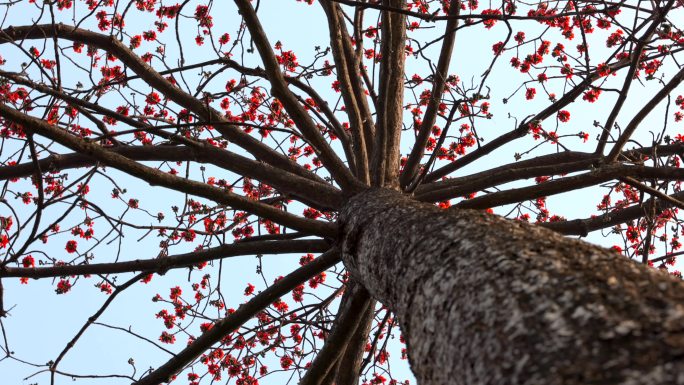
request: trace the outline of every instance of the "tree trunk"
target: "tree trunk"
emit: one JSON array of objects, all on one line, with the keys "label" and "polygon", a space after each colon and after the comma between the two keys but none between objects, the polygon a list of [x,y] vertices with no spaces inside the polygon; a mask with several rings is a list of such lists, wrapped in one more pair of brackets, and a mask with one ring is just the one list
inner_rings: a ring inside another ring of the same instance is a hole
[{"label": "tree trunk", "polygon": [[372,295],[396,313],[407,341],[410,363],[420,385],[445,384],[545,384],[684,384],[684,286],[681,281],[667,274],[629,260],[612,251],[580,241],[566,238],[540,227],[508,220],[479,211],[463,210],[444,210],[412,200],[394,191],[374,189],[353,197],[342,210],[340,218],[343,259],[353,278],[366,287]]}]

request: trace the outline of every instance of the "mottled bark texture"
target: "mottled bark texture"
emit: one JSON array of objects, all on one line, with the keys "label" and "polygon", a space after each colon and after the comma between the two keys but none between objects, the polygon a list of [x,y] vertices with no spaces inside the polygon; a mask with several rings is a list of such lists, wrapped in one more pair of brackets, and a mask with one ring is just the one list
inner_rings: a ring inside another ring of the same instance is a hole
[{"label": "mottled bark texture", "polygon": [[443,211],[431,205],[417,202],[394,191],[374,189],[352,197],[341,213],[340,226],[344,262],[354,278],[366,287],[372,295],[396,313],[407,341],[410,363],[420,385],[447,384],[544,384],[684,384],[684,286],[681,281],[655,269],[635,263],[614,252],[580,241],[566,238],[544,228],[507,220],[480,211],[464,210]]}]

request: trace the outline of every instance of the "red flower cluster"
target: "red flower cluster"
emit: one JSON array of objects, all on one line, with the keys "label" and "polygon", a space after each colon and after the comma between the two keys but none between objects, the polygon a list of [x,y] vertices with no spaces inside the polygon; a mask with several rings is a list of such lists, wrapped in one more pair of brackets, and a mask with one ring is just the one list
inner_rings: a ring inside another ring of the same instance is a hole
[{"label": "red flower cluster", "polygon": [[149,104],[158,104],[161,100],[161,99],[158,93],[154,91],[147,95],[146,99],[146,103]]},{"label": "red flower cluster", "polygon": [[175,335],[169,334],[168,332],[164,331],[159,338],[159,342],[160,341],[163,343],[169,344],[173,344],[175,341],[176,340]]},{"label": "red flower cluster", "polygon": [[597,100],[601,92],[601,90],[597,89],[593,89],[584,93],[583,98],[583,100],[593,103]]},{"label": "red flower cluster", "polygon": [[68,253],[73,253],[77,252],[77,241],[73,240],[69,240],[66,244],[65,248]]},{"label": "red flower cluster", "polygon": [[35,265],[35,259],[31,256],[33,255],[28,255],[23,258],[21,263],[24,268],[33,268]]},{"label": "red flower cluster", "polygon": [[58,283],[55,292],[58,294],[63,294],[68,292],[71,290],[72,286],[71,282],[67,279],[61,279]]}]

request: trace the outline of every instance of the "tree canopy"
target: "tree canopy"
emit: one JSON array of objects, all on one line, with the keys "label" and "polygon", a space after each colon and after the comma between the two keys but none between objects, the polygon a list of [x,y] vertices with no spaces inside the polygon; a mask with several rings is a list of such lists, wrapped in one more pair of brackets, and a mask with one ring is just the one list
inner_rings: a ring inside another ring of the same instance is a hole
[{"label": "tree canopy", "polygon": [[[5,15],[0,30],[0,322],[0,365],[20,372],[31,383],[89,382],[152,384],[170,381],[194,385],[211,383],[396,384],[408,381],[398,362],[408,358],[422,385],[448,380],[455,384],[539,382],[522,368],[539,353],[559,362],[567,350],[539,348],[521,352],[516,364],[500,364],[502,377],[468,377],[486,372],[474,363],[497,355],[442,351],[438,340],[485,346],[488,309],[501,311],[490,325],[517,332],[503,318],[553,331],[559,347],[567,342],[560,312],[584,325],[603,309],[576,306],[579,302],[606,298],[605,329],[589,327],[578,341],[638,338],[634,356],[617,354],[601,368],[559,369],[557,380],[544,378],[549,384],[611,379],[610,365],[632,365],[634,374],[614,369],[619,381],[684,383],[684,378],[671,376],[684,352],[681,273],[677,261],[682,245],[684,126],[684,1],[531,0],[255,0],[170,2],[163,0],[33,0],[0,2]],[[20,346],[21,312],[41,312],[42,300],[63,306],[64,315],[50,314],[40,329],[51,336],[44,346]],[[126,340],[139,347],[112,361],[97,355]],[[538,296],[552,286],[578,295],[564,306],[561,295]],[[473,369],[437,374],[432,365],[449,366],[452,359]],[[587,345],[576,348],[578,356],[591,362],[597,353]],[[88,368],[68,359],[82,349],[89,357]],[[584,238],[611,248],[607,251],[566,237]],[[464,322],[470,306],[485,314]],[[623,340],[599,349],[624,349]],[[527,335],[520,346],[540,344]],[[82,316],[75,328],[69,314]],[[630,319],[642,313],[643,326]],[[398,327],[412,329],[406,338]]]}]

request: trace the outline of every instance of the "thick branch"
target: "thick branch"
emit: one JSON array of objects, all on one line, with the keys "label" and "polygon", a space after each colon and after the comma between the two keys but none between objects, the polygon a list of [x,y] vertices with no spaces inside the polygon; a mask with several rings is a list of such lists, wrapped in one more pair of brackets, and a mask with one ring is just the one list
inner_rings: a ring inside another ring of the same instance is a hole
[{"label": "thick branch", "polygon": [[[403,109],[405,52],[406,36],[406,15],[391,12],[383,11],[381,17],[381,56],[379,80],[379,102],[371,166],[371,181],[374,186],[384,186],[399,187],[398,175],[400,163],[400,145],[401,131],[403,124]],[[388,0],[384,2],[393,7],[404,9],[407,0]]]},{"label": "thick branch", "polygon": [[116,153],[111,152],[94,143],[81,139],[42,120],[24,114],[0,103],[0,115],[8,121],[22,125],[27,130],[46,137],[59,143],[77,152],[94,158],[107,165],[139,178],[153,185],[158,185],[213,200],[218,203],[223,203],[240,210],[272,220],[277,223],[312,234],[327,237],[335,237],[335,226],[324,222],[305,219],[288,213],[271,206],[257,202],[223,189],[211,186],[207,184],[178,177],[138,163]]},{"label": "thick branch", "polygon": [[[334,385],[357,385],[359,382],[359,376],[361,372],[364,359],[364,355],[375,314],[375,300],[371,300],[371,304],[364,313],[358,313],[357,315],[360,319],[359,324],[354,332],[343,353],[337,363],[335,373],[329,374],[328,379],[334,376]],[[353,285],[359,285],[357,282]]]},{"label": "thick branch", "polygon": [[[164,145],[160,146],[145,146],[113,147],[106,151],[119,154],[129,159],[137,161],[167,161],[172,162],[191,161],[212,164],[235,173],[261,181],[276,188],[283,193],[290,194],[296,199],[310,206],[323,211],[335,209],[341,204],[342,196],[338,190],[331,186],[315,182],[308,179],[275,169],[271,166],[249,160],[238,155],[204,144],[198,144],[198,148],[190,148],[183,146]],[[39,160],[39,165],[43,171],[53,172],[75,168],[94,166],[98,163],[98,159],[79,153],[70,154],[55,154]],[[0,180],[4,180],[27,177],[33,174],[34,165],[31,161],[17,165],[0,167]]]},{"label": "thick branch", "polygon": [[640,191],[648,193],[650,195],[668,203],[680,209],[684,209],[684,203],[681,201],[655,188],[648,186],[633,178],[629,177],[621,177],[620,180],[625,183],[639,190]]},{"label": "thick branch", "polygon": [[[451,18],[446,24],[444,37],[440,53],[436,70],[433,76],[433,85],[430,98],[417,136],[410,154],[405,165],[401,178],[401,186],[406,187],[416,175],[421,160],[425,152],[425,148],[435,122],[445,87],[452,55],[458,24],[458,18]],[[461,9],[460,4],[460,0],[451,0],[449,7],[449,16],[459,16]]]},{"label": "thick branch", "polygon": [[[378,100],[377,96],[363,60],[363,38],[356,39],[353,44],[344,19],[344,12],[337,3],[334,7],[339,15],[340,25],[343,37],[342,42],[344,53],[349,60],[347,60],[348,70],[350,74],[350,80],[362,118],[364,140],[366,147],[366,152],[369,157],[369,163],[373,150],[373,140],[375,132],[375,127],[373,119],[374,114],[369,105],[367,96],[368,94],[377,112]],[[363,20],[363,12],[357,9],[354,18],[354,34],[356,35],[362,27],[361,24]]]},{"label": "thick branch", "polygon": [[[484,172],[453,179],[443,182],[436,182],[432,184],[436,185],[439,183],[440,188],[432,188],[416,194],[416,198],[421,201],[430,202],[436,202],[455,198],[460,196],[464,196],[484,189],[513,181],[541,176],[545,176],[558,175],[586,170],[598,160],[593,157],[584,157],[585,159],[572,162],[566,162],[542,166],[526,167],[506,167],[489,172]],[[555,158],[551,156],[542,158]]]},{"label": "thick branch", "polygon": [[469,200],[461,201],[454,207],[473,209],[480,209],[494,207],[561,193],[591,186],[611,180],[628,176],[643,178],[654,178],[664,180],[684,180],[684,169],[678,168],[617,165],[608,165],[598,169],[579,175],[557,179],[532,186],[496,192]]},{"label": "thick branch", "polygon": [[[340,315],[332,332],[325,342],[324,346],[319,352],[306,373],[299,383],[299,385],[320,385],[340,358],[363,320],[361,316],[366,313],[373,302],[366,290],[362,287],[354,284],[353,291],[342,305],[338,311]],[[340,370],[349,370],[352,368],[343,368]],[[355,373],[357,377],[359,373]]]},{"label": "thick branch", "polygon": [[366,98],[364,94],[359,95],[355,90],[353,84],[354,80],[359,81],[360,77],[355,57],[349,55],[345,48],[344,39],[350,39],[346,35],[346,28],[340,14],[338,4],[332,4],[328,1],[321,1],[321,5],[327,15],[331,47],[336,69],[336,73],[348,118],[353,141],[357,177],[366,183],[370,184],[369,173],[369,160],[368,147],[366,141],[366,120],[371,119],[362,112],[362,98]]},{"label": "thick branch", "polygon": [[638,112],[630,122],[616,141],[607,158],[607,162],[613,162],[618,158],[624,146],[629,140],[644,119],[649,115],[651,111],[667,97],[684,79],[684,68],[682,68],[647,104]]},{"label": "thick branch", "polygon": [[90,31],[61,24],[44,24],[5,28],[0,32],[0,44],[11,41],[57,37],[67,40],[86,43],[92,46],[106,51],[116,57],[148,84],[179,105],[193,112],[203,119],[210,122],[225,123],[215,127],[223,136],[250,153],[255,157],[276,167],[310,179],[321,181],[321,179],[295,162],[245,133],[241,129],[227,121],[221,113],[172,84],[113,36],[104,35]]},{"label": "thick branch", "polygon": [[321,240],[286,240],[282,241],[266,241],[244,242],[220,246],[214,248],[193,252],[151,259],[140,259],[123,262],[89,264],[28,268],[0,267],[0,277],[25,277],[37,279],[50,277],[91,275],[96,274],[112,274],[134,272],[166,272],[167,270],[193,266],[200,263],[220,259],[245,255],[266,254],[311,253],[324,252],[330,248],[329,242]]},{"label": "thick branch", "polygon": [[640,38],[631,54],[631,59],[630,66],[626,74],[619,96],[614,105],[604,126],[596,151],[597,154],[602,154],[614,124],[623,105],[626,100],[632,83],[644,50],[646,46],[650,41],[652,36],[665,18],[675,1],[671,0],[660,12]]},{"label": "thick branch", "polygon": [[[433,182],[463,167],[488,154],[506,144],[527,134],[529,130],[529,124],[532,122],[541,122],[550,117],[566,106],[573,102],[580,95],[596,80],[600,78],[596,70],[588,75],[585,79],[562,97],[534,116],[532,119],[523,121],[517,128],[507,133],[502,135],[472,152],[426,175],[425,182]],[[609,66],[612,72],[627,66],[630,62],[627,58]]]},{"label": "thick branch", "polygon": [[[350,139],[348,134],[343,128],[326,102],[317,91],[297,77],[284,75],[285,81],[304,92],[312,98],[316,104],[316,107],[320,108],[325,116],[328,120],[333,130],[343,144],[343,148],[347,156],[351,157]],[[255,76],[267,79],[268,77],[267,72],[260,68],[252,68],[244,66],[231,59],[226,58],[222,58],[219,63],[231,68],[244,75]]]},{"label": "thick branch", "polygon": [[[647,209],[653,204],[655,214],[658,215],[668,208],[674,206],[671,200],[654,199],[652,198],[642,203],[601,215],[583,219],[577,219],[565,221],[542,223],[538,225],[565,235],[587,236],[590,232],[615,226],[647,215]],[[671,198],[678,201],[684,200],[684,192],[674,194],[670,195]]]},{"label": "thick branch", "polygon": [[333,266],[339,261],[339,252],[334,249],[323,254],[313,261],[297,269],[262,292],[240,307],[233,313],[215,323],[213,327],[163,365],[138,381],[134,385],[157,385],[168,380],[175,374],[181,370],[213,345],[217,343],[227,335],[233,332],[253,317],[260,311],[282,296],[286,294],[303,282]]},{"label": "thick branch", "polygon": [[289,89],[280,68],[265,32],[262,27],[254,9],[248,0],[234,0],[237,5],[258,50],[264,64],[267,76],[272,86],[271,93],[281,101],[284,107],[303,135],[315,150],[318,156],[332,176],[343,189],[353,191],[359,183],[350,172],[321,134],[316,124]]},{"label": "thick branch", "polygon": [[[543,155],[530,159],[518,161],[484,171],[461,177],[419,185],[414,194],[418,200],[428,202],[435,202],[471,193],[489,187],[521,179],[552,175],[557,171],[561,173],[569,173],[587,169],[592,165],[601,163],[602,159],[599,155],[591,153],[570,151]],[[657,145],[653,147],[645,147],[623,151],[621,155],[624,159],[631,162],[640,163],[647,157],[652,157],[654,153],[661,157],[684,154],[684,143],[675,143],[668,145]]]}]

